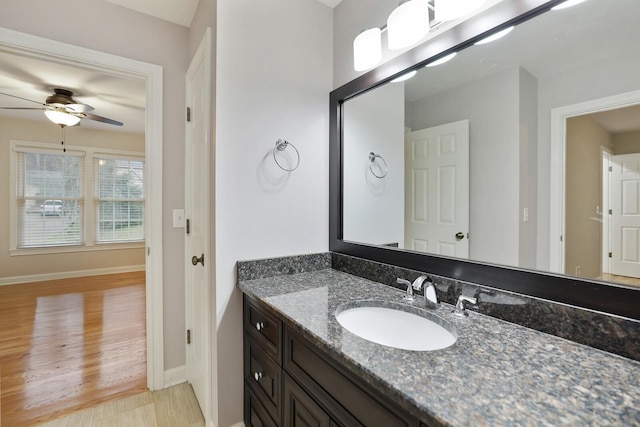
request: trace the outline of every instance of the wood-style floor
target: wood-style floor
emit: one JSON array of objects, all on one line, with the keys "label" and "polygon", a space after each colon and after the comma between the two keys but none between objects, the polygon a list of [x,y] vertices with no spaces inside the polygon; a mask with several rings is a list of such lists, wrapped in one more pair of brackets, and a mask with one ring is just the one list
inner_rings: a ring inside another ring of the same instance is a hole
[{"label": "wood-style floor", "polygon": [[606,273],[602,273],[601,280],[603,280],[621,284],[630,285],[636,287],[640,287],[640,279],[638,278],[622,276],[614,275]]},{"label": "wood-style floor", "polygon": [[36,425],[100,403],[133,395],[146,391],[146,337],[145,272],[128,273],[5,286],[0,286],[0,425],[7,427]]}]

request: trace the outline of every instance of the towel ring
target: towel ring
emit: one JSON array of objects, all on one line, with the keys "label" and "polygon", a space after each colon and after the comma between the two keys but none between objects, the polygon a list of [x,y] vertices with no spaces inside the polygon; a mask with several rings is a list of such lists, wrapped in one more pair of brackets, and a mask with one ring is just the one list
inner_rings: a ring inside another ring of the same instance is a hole
[{"label": "towel ring", "polygon": [[[273,150],[273,156],[274,160],[278,166],[283,170],[289,172],[293,171],[297,169],[300,163],[300,155],[296,147],[285,139],[278,139]],[[292,147],[296,154],[297,159],[294,168],[287,168],[282,165],[278,160],[277,151],[284,151],[288,146]]]},{"label": "towel ring", "polygon": [[[369,168],[372,174],[377,178],[381,179],[385,177],[386,177],[388,171],[387,164],[383,157],[379,155],[372,152],[370,152],[369,155],[370,165],[369,163]],[[375,172],[373,166],[377,158],[379,158],[382,162],[384,167],[380,169],[383,172],[379,175]]]}]

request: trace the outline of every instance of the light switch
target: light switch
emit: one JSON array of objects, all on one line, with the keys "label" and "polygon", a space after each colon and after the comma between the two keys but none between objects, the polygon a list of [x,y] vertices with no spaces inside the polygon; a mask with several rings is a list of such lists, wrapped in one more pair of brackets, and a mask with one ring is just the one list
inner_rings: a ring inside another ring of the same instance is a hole
[{"label": "light switch", "polygon": [[185,214],[184,209],[174,209],[173,212],[173,228],[184,228],[185,226]]},{"label": "light switch", "polygon": [[527,223],[529,219],[529,211],[528,207],[525,207],[523,211],[523,222]]}]

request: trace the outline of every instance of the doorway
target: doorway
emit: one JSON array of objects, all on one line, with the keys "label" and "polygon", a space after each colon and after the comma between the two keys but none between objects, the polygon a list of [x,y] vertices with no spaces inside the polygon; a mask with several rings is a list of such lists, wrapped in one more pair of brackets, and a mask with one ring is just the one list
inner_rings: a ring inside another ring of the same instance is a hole
[{"label": "doorway", "polygon": [[145,231],[146,253],[146,282],[145,286],[146,302],[147,374],[147,384],[150,389],[155,390],[164,387],[163,304],[162,241],[162,67],[34,36],[6,29],[0,27],[0,49],[13,52],[26,54],[53,62],[69,64],[80,64],[85,68],[112,75],[143,80],[146,87],[145,126],[145,164],[147,180],[146,188],[147,194],[144,213],[146,225]]},{"label": "doorway", "polygon": [[551,270],[555,272],[594,279],[634,284],[640,284],[640,280],[633,276],[640,276],[640,236],[634,240],[640,226],[640,206],[636,202],[640,196],[640,188],[634,176],[635,154],[640,152],[640,91],[628,93],[552,110],[552,141],[551,182],[561,183],[551,187]]}]

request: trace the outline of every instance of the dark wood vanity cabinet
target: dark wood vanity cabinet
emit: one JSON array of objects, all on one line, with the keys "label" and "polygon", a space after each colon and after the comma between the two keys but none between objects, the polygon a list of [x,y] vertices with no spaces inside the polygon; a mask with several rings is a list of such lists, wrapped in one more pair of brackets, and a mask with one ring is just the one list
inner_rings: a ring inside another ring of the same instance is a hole
[{"label": "dark wood vanity cabinet", "polygon": [[415,417],[353,375],[343,366],[331,358],[302,336],[286,328],[280,319],[257,301],[245,295],[244,299],[244,366],[245,388],[244,417],[246,426],[326,427],[375,426],[392,427],[396,426],[427,427]]}]

